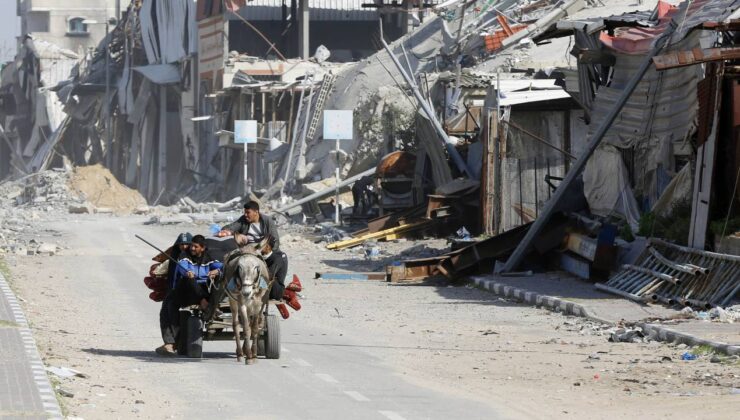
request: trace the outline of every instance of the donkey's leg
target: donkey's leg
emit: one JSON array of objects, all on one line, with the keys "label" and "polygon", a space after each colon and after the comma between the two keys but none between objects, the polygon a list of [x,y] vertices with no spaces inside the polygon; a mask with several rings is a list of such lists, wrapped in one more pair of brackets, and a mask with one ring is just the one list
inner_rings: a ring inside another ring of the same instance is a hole
[{"label": "donkey's leg", "polygon": [[236,345],[236,351],[237,361],[241,362],[243,354],[241,345],[240,340],[240,328],[239,324],[240,322],[239,311],[239,307],[237,302],[232,299],[229,299],[229,304],[232,315],[232,324]]},{"label": "donkey's leg", "polygon": [[257,358],[257,341],[260,335],[260,327],[263,315],[260,310],[250,321],[250,335],[252,344],[251,353],[256,364]]},{"label": "donkey's leg", "polygon": [[239,312],[244,331],[244,338],[243,349],[245,356],[247,364],[252,364],[251,361],[253,357],[250,344],[251,332],[250,324],[249,319],[248,312],[246,304],[241,304],[239,310]]}]

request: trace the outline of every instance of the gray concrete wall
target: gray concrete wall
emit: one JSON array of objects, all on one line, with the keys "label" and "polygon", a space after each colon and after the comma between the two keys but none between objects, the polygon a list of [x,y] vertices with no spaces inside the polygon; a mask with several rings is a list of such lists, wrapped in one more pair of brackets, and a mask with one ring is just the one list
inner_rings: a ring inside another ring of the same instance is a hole
[{"label": "gray concrete wall", "polygon": [[[80,47],[84,49],[96,46],[105,36],[105,23],[107,19],[115,15],[115,0],[18,0],[18,14],[21,19],[21,35],[30,34],[37,39],[42,39],[67,49],[77,52]],[[87,25],[87,33],[77,33],[70,31],[69,21],[75,18],[96,21],[100,24]],[[128,1],[122,1],[122,8],[127,7]]]}]

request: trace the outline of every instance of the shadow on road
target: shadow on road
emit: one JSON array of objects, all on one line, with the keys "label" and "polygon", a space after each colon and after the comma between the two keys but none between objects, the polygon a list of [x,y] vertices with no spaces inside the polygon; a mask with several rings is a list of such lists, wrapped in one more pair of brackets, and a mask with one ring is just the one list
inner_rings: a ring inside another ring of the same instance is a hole
[{"label": "shadow on road", "polygon": [[81,350],[87,353],[101,356],[105,356],[136,359],[144,362],[163,363],[198,363],[206,359],[235,359],[235,352],[203,352],[203,359],[190,358],[183,356],[166,357],[157,355],[153,350],[134,350],[112,349],[86,348]]}]

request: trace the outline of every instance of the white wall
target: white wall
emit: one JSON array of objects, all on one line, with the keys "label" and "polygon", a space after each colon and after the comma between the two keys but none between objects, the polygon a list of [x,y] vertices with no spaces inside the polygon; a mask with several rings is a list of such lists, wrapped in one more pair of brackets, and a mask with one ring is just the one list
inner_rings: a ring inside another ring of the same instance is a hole
[{"label": "white wall", "polygon": [[[59,46],[76,52],[80,48],[95,47],[105,37],[105,27],[104,22],[115,15],[115,0],[20,0],[18,11],[21,18],[21,35],[31,33],[35,38],[51,42]],[[82,35],[69,32],[69,20],[76,17],[98,21],[99,25],[88,25],[88,35]],[[128,6],[129,1],[121,0],[121,6],[123,10]]]}]

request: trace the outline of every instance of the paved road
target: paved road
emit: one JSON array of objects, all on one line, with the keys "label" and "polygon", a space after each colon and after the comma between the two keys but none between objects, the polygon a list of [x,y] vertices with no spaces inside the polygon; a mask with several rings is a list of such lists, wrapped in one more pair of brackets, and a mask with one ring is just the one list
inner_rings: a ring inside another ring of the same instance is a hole
[{"label": "paved road", "polygon": [[29,326],[20,306],[2,273],[0,273],[0,418],[6,419],[15,418],[32,419],[61,418],[61,412],[48,379]]},{"label": "paved road", "polygon": [[[85,286],[80,300],[110,326],[112,336],[118,334],[129,339],[91,341],[87,352],[98,357],[126,358],[140,361],[143,372],[137,380],[155,381],[164,389],[184,398],[177,410],[192,418],[203,418],[217,414],[224,418],[323,419],[447,419],[457,417],[484,419],[499,418],[492,407],[479,402],[446,395],[406,382],[393,370],[363,347],[335,335],[329,335],[303,322],[297,316],[282,322],[283,353],[281,360],[261,360],[254,366],[237,365],[233,355],[234,342],[205,342],[203,360],[152,358],[152,349],[160,344],[157,317],[159,306],[149,301],[141,279],[148,266],[147,259],[152,253],[133,237],[139,233],[159,244],[171,242],[171,233],[125,219],[112,225],[87,221],[72,226],[60,224],[54,227],[63,232],[79,255],[70,257],[80,269],[80,275],[69,280]],[[297,273],[305,277],[310,273]]]}]

